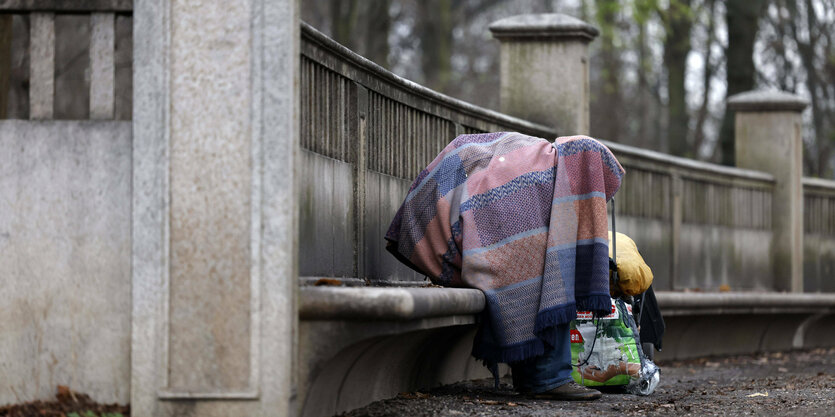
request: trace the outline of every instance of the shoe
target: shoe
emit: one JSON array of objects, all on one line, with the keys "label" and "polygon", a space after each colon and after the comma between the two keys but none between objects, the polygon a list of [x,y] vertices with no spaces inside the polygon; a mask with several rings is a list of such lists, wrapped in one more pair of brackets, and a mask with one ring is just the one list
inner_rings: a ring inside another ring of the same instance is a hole
[{"label": "shoe", "polygon": [[598,399],[602,397],[602,393],[600,391],[582,386],[573,381],[567,383],[547,391],[528,395],[533,398],[540,399],[566,401],[589,401]]}]

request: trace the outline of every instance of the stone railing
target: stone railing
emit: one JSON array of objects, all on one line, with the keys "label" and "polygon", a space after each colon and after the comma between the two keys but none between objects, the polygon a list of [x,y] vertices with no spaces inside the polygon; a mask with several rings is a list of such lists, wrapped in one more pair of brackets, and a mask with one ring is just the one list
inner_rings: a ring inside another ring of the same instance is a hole
[{"label": "stone railing", "polygon": [[[23,108],[5,117],[39,120],[68,119],[126,120],[131,118],[132,50],[132,0],[95,0],[73,1],[51,0],[0,0],[0,17],[12,26],[12,38],[29,41],[13,41],[11,54],[24,63],[28,62],[28,68],[13,68],[11,82],[17,85],[28,85],[28,95],[22,91],[18,106]],[[28,100],[28,106],[20,105]]]},{"label": "stone railing", "polygon": [[771,175],[759,172],[710,164],[607,142],[626,170],[623,186],[615,197],[618,216],[618,230],[634,238],[655,275],[654,285],[660,290],[677,290],[686,289],[717,290],[720,285],[727,285],[735,290],[770,289],[773,284],[773,276],[769,266],[769,246],[772,236],[772,216],[771,201],[775,180]]},{"label": "stone railing", "polygon": [[831,279],[835,273],[835,181],[807,178],[803,178],[804,204],[803,217],[804,237],[804,263],[803,267],[804,291],[809,292],[835,292],[835,279]]},{"label": "stone railing", "polygon": [[[458,134],[511,130],[551,139],[564,132],[456,100],[399,77],[356,54],[303,23],[301,53],[301,149],[300,275],[359,277],[375,281],[423,280],[417,273],[401,265],[385,251],[384,233],[416,175]],[[655,272],[658,289],[716,289],[724,283],[736,289],[768,289],[773,285],[768,256],[771,233],[771,194],[775,184],[771,174],[709,164],[608,142],[628,172],[617,198],[618,215],[622,217],[619,229],[635,238]]]},{"label": "stone railing", "polygon": [[384,234],[412,181],[423,168],[458,134],[494,131],[516,131],[543,137],[557,136],[553,129],[472,105],[441,94],[397,76],[335,42],[306,24],[301,25],[301,95],[300,118],[301,154],[300,271],[301,276],[350,276],[381,280],[418,280],[422,279],[385,252]]}]

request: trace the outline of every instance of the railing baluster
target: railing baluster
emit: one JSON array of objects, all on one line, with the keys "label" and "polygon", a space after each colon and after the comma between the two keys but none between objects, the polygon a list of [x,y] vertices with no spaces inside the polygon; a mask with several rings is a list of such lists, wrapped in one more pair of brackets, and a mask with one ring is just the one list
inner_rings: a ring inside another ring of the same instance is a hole
[{"label": "railing baluster", "polygon": [[54,114],[55,53],[55,36],[54,13],[31,13],[30,18],[30,112],[30,119],[52,119]]}]

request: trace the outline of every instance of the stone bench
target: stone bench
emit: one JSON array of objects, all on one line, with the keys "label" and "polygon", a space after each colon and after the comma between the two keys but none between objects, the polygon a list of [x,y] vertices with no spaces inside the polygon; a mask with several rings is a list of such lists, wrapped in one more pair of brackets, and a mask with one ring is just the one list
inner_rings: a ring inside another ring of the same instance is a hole
[{"label": "stone bench", "polygon": [[[473,289],[431,288],[409,286],[409,283],[398,283],[390,287],[301,286],[299,293],[299,400],[302,405],[302,416],[330,416],[340,412],[360,407],[379,399],[395,397],[398,393],[464,380],[488,377],[490,373],[470,356],[475,329],[476,315],[484,309],[485,299],[481,291]],[[356,284],[358,280],[339,280],[346,284]]]},{"label": "stone bench", "polygon": [[[414,282],[380,282],[386,287],[372,286],[360,279],[342,279],[329,281],[343,286],[313,286],[317,278],[303,278],[299,296],[299,397],[303,416],[327,416],[363,406],[375,400],[394,397],[399,393],[470,379],[490,377],[490,373],[470,356],[477,314],[483,311],[485,300],[480,290],[430,287]],[[835,311],[835,294],[743,293],[685,293],[660,291],[656,295],[667,325],[663,351],[655,357],[660,360],[826,346],[835,346],[835,333],[831,318]]]},{"label": "stone bench", "polygon": [[657,292],[656,296],[668,329],[663,339],[664,349],[655,356],[660,360],[679,359],[714,355],[741,354],[768,351],[782,351],[794,349],[835,346],[835,323],[832,319],[835,314],[835,294],[769,293],[703,293]]}]

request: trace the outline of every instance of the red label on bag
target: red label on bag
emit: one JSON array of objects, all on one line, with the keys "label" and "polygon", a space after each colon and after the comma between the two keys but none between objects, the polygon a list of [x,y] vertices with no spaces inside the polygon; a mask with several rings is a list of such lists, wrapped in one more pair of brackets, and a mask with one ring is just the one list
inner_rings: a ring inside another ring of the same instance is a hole
[{"label": "red label on bag", "polygon": [[571,329],[573,330],[570,330],[570,339],[571,343],[582,343],[584,342],[583,338],[581,334],[578,330],[575,329]]},{"label": "red label on bag", "polygon": [[[612,300],[610,314],[606,316],[600,319],[616,319],[619,317],[617,309],[614,300]],[[578,311],[576,318],[578,320],[593,320],[593,314],[589,311]]]}]

